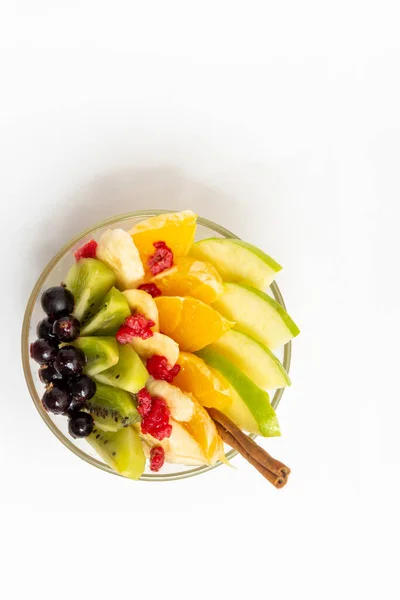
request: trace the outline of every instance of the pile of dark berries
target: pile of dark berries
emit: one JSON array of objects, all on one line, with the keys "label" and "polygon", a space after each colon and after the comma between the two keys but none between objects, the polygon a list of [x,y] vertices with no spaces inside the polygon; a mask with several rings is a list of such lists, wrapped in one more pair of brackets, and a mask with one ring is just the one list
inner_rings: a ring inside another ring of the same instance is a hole
[{"label": "pile of dark berries", "polygon": [[37,340],[31,344],[30,351],[31,358],[40,364],[39,377],[46,387],[42,400],[43,405],[46,410],[55,414],[66,414],[69,418],[68,428],[71,435],[75,438],[85,437],[91,434],[93,430],[93,420],[90,414],[82,410],[85,406],[85,402],[94,396],[96,389],[96,385],[94,381],[83,373],[86,357],[82,350],[71,345],[59,345],[71,343],[80,336],[80,322],[71,314],[74,308],[74,298],[71,292],[64,287],[60,286],[50,288],[43,293],[41,299],[42,308],[48,316],[37,325]]}]

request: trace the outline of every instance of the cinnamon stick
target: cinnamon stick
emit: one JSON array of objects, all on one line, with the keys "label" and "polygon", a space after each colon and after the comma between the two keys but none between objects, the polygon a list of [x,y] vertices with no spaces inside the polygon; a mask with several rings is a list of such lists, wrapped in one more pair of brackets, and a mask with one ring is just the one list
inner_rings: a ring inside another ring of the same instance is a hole
[{"label": "cinnamon stick", "polygon": [[208,408],[207,410],[214,421],[218,432],[223,441],[236,450],[269,481],[277,488],[282,488],[287,482],[287,478],[290,473],[290,469],[286,465],[275,459],[245,434],[227,417],[214,408]]},{"label": "cinnamon stick", "polygon": [[218,422],[226,429],[249,454],[251,454],[269,470],[279,476],[288,476],[290,473],[290,469],[285,465],[273,457],[240,429],[227,417],[217,409],[209,408],[208,411],[213,420]]}]

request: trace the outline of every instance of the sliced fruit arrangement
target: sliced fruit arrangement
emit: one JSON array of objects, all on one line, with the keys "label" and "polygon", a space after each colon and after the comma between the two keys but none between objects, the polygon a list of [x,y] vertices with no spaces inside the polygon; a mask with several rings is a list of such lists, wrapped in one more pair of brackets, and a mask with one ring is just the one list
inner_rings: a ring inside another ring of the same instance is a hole
[{"label": "sliced fruit arrangement", "polygon": [[226,331],[233,327],[235,323],[225,318],[210,306],[194,298],[186,297],[176,297],[160,296],[155,299],[156,304],[159,312],[160,330],[178,343],[181,350],[186,351],[195,351],[205,347],[220,337]]},{"label": "sliced fruit arrangement", "polygon": [[194,243],[189,254],[195,257],[213,264],[225,281],[243,283],[264,290],[273,282],[277,274],[282,268],[277,262],[258,248],[250,244],[237,239],[221,238],[210,238]]},{"label": "sliced fruit arrangement", "polygon": [[280,426],[266,390],[290,385],[290,379],[283,366],[271,351],[295,337],[300,331],[282,306],[264,292],[282,267],[258,248],[239,240],[211,238],[194,243],[197,216],[191,210],[179,213],[166,213],[141,221],[129,232],[119,229],[108,229],[97,241],[91,240],[74,252],[75,262],[66,276],[65,285],[44,290],[41,300],[45,316],[37,326],[37,340],[31,344],[31,357],[39,363],[39,377],[46,388],[41,402],[49,413],[68,416],[68,432],[75,438],[84,437],[102,459],[122,476],[138,480],[144,471],[147,457],[151,471],[158,472],[166,462],[194,465],[215,465],[218,461],[226,462],[223,440],[234,447],[271,481],[279,480],[278,488],[285,484],[289,470],[269,457],[259,466],[257,446],[237,429],[269,437],[280,435]]},{"label": "sliced fruit arrangement", "polygon": [[202,301],[207,304],[211,304],[217,300],[224,290],[222,279],[218,272],[212,264],[206,263],[191,257],[177,257],[174,261],[174,266],[153,277],[151,281],[156,285],[159,289],[163,296],[190,296]]},{"label": "sliced fruit arrangement", "polygon": [[273,353],[261,342],[242,332],[232,329],[224,334],[209,346],[210,349],[214,350],[229,360],[242,371],[258,386],[265,389],[276,389],[285,387],[291,384],[289,376],[281,363]]},{"label": "sliced fruit arrangement", "polygon": [[300,330],[282,306],[267,294],[251,287],[232,283],[226,283],[224,292],[213,307],[227,318],[236,322],[236,328],[265,344],[269,349],[273,350],[285,344],[300,333]]}]

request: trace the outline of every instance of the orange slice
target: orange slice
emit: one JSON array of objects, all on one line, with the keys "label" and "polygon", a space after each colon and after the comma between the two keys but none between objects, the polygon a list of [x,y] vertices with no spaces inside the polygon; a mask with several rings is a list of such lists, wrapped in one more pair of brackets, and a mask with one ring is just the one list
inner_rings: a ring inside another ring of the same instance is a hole
[{"label": "orange slice", "polygon": [[161,291],[163,295],[170,296],[190,296],[209,304],[217,300],[224,290],[221,277],[215,268],[211,264],[203,262],[191,257],[175,257],[173,267],[153,277],[151,281],[154,282]]},{"label": "orange slice", "polygon": [[207,412],[195,398],[191,395],[194,405],[194,412],[192,418],[187,422],[183,424],[198,443],[202,449],[210,465],[215,464],[218,460],[225,461],[225,456],[223,442],[217,431],[215,424]]},{"label": "orange slice", "polygon": [[192,351],[199,350],[210,344],[217,339],[225,332],[236,324],[228,320],[223,317],[211,307],[197,299],[188,297],[169,296],[160,296],[155,299],[159,313],[160,330],[179,344],[181,350]]},{"label": "orange slice", "polygon": [[196,229],[197,214],[189,210],[180,212],[163,214],[155,216],[140,222],[131,229],[130,233],[138,250],[144,266],[146,270],[148,258],[155,253],[154,242],[164,241],[168,247],[172,250],[174,257],[185,256],[188,252],[194,240]]},{"label": "orange slice", "polygon": [[200,403],[206,407],[213,407],[222,410],[229,406],[232,401],[232,392],[229,384],[219,373],[211,368],[200,358],[190,353],[180,352],[177,363],[181,368],[179,373],[174,379],[174,384],[183,391],[193,394]]}]

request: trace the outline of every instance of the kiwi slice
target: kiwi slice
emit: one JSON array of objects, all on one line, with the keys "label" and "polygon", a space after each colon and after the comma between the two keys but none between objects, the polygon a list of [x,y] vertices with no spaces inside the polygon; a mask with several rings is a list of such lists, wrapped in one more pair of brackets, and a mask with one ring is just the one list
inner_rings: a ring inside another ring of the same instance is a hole
[{"label": "kiwi slice", "polygon": [[88,442],[105,462],[121,475],[125,477],[137,480],[144,472],[146,460],[139,435],[132,427],[127,427],[122,429],[117,432],[105,432],[95,427],[91,435],[86,438]]},{"label": "kiwi slice", "polygon": [[122,428],[139,421],[140,416],[133,401],[132,396],[126,391],[97,382],[95,395],[90,399],[85,402],[85,406],[92,416],[97,426],[106,431],[117,431]]},{"label": "kiwi slice", "polygon": [[131,313],[128,303],[124,295],[113,286],[110,291],[106,294],[98,311],[92,319],[85,324],[81,331],[82,336],[92,335],[101,336],[115,335],[118,329],[123,322]]},{"label": "kiwi slice", "polygon": [[108,369],[117,363],[119,359],[118,346],[115,338],[111,337],[80,337],[71,344],[78,348],[79,348],[85,353],[87,360],[84,370],[86,375],[93,376],[103,371]]},{"label": "kiwi slice", "polygon": [[66,287],[71,291],[74,296],[75,304],[73,314],[82,324],[91,319],[96,313],[102,301],[104,296],[116,282],[116,277],[112,270],[103,263],[96,259],[88,258],[80,260],[73,265],[69,271],[65,280]]},{"label": "kiwi slice", "polygon": [[[115,365],[107,369],[96,374],[95,379],[97,381],[129,392],[134,394],[144,387],[149,377],[147,370],[138,355],[130,345],[122,345],[118,344],[119,360]],[[88,339],[100,339],[94,337]]]}]

